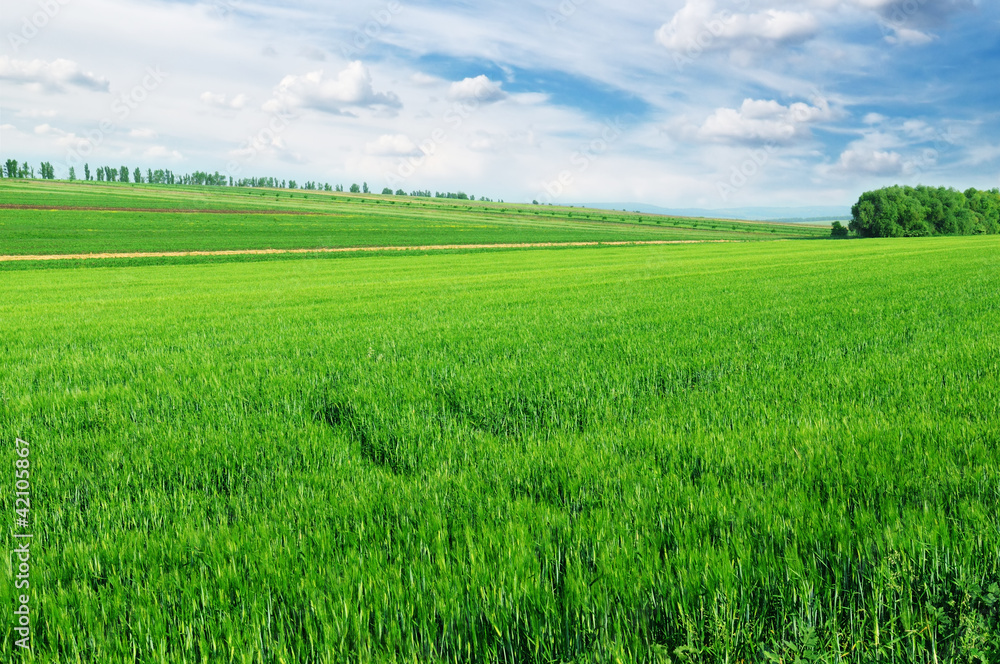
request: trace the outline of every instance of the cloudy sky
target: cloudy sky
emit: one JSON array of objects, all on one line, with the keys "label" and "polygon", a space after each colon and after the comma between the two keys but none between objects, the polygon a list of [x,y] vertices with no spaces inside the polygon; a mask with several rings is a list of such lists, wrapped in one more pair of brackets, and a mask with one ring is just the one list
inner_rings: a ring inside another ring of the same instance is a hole
[{"label": "cloudy sky", "polygon": [[374,188],[456,190],[513,201],[572,203],[623,201],[678,207],[720,208],[753,205],[849,205],[866,189],[894,183],[1000,187],[1000,3],[970,0],[630,0],[507,0],[503,2],[384,0],[343,2],[220,0],[201,2],[134,0],[5,0],[0,23],[0,158],[53,162],[58,177],[83,163],[287,178],[344,184],[366,181]]}]

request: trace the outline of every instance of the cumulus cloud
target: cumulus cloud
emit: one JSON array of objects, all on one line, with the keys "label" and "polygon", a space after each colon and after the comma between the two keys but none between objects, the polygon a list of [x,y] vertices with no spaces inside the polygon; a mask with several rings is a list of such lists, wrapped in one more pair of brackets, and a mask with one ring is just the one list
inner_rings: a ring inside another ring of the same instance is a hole
[{"label": "cumulus cloud", "polygon": [[315,47],[307,47],[300,50],[300,54],[303,58],[319,62],[326,61],[326,53],[323,51]]},{"label": "cumulus cloud", "polygon": [[944,26],[952,15],[975,8],[974,0],[849,0],[847,4],[874,11],[878,16],[884,32],[886,41],[892,44],[906,46],[919,46],[927,44],[938,38],[930,31]]},{"label": "cumulus cloud", "polygon": [[109,92],[109,83],[106,78],[99,77],[92,73],[83,71],[78,64],[70,60],[58,59],[52,61],[36,60],[20,60],[12,59],[8,56],[0,56],[0,79],[27,85],[46,92],[65,93],[70,86],[101,92]]},{"label": "cumulus cloud", "polygon": [[979,144],[968,149],[968,159],[969,163],[976,166],[1000,160],[1000,144]]},{"label": "cumulus cloud", "polygon": [[28,118],[51,118],[58,115],[57,111],[49,109],[49,110],[28,109],[19,111],[16,115],[19,117]]},{"label": "cumulus cloud", "polygon": [[846,146],[835,165],[824,170],[842,174],[859,174],[885,176],[909,175],[937,165],[939,156],[938,150],[928,147],[922,149],[916,146],[922,143],[927,143],[923,123],[908,123],[897,130],[870,131]]},{"label": "cumulus cloud", "polygon": [[669,22],[661,26],[656,33],[656,40],[667,49],[678,52],[699,53],[704,51],[737,48],[760,48],[805,41],[816,35],[819,29],[819,22],[811,12],[771,9],[751,14],[734,13],[727,10],[716,11],[715,0],[687,0],[685,6],[677,12]]},{"label": "cumulus cloud", "polygon": [[900,153],[893,151],[862,148],[849,148],[842,153],[838,162],[838,166],[841,171],[852,173],[862,173],[874,175],[897,175],[903,173],[905,166],[903,158]]},{"label": "cumulus cloud", "polygon": [[899,27],[895,27],[892,34],[886,35],[886,40],[892,44],[919,46],[927,44],[935,40],[935,36],[929,33],[914,29]]},{"label": "cumulus cloud", "polygon": [[169,159],[175,161],[182,159],[183,155],[179,152],[175,150],[171,150],[165,146],[157,145],[149,148],[143,152],[143,157],[149,159]]},{"label": "cumulus cloud", "polygon": [[56,145],[75,151],[93,146],[92,141],[86,138],[78,136],[72,132],[67,132],[57,127],[51,126],[48,122],[34,127],[34,133],[38,136],[43,136],[55,139]]},{"label": "cumulus cloud", "polygon": [[465,78],[464,80],[452,83],[449,90],[449,97],[454,100],[463,101],[477,101],[481,103],[492,103],[505,99],[508,95],[502,90],[501,83],[492,81],[485,74],[472,78]]},{"label": "cumulus cloud", "polygon": [[416,72],[411,75],[410,79],[414,84],[423,86],[439,84],[440,79],[434,76],[421,72]]},{"label": "cumulus cloud", "polygon": [[238,110],[244,108],[248,100],[246,95],[241,93],[229,98],[225,94],[217,93],[213,93],[206,91],[200,95],[200,99],[205,104],[219,108]]},{"label": "cumulus cloud", "polygon": [[375,156],[406,156],[418,154],[420,150],[413,141],[403,134],[396,134],[394,135],[382,135],[377,140],[366,145],[366,153]]},{"label": "cumulus cloud", "polygon": [[726,108],[717,109],[696,131],[696,137],[701,140],[726,143],[787,143],[809,136],[809,125],[834,118],[834,113],[826,100],[818,100],[815,106],[800,102],[785,106],[774,100],[757,100],[747,98],[738,109]]},{"label": "cumulus cloud", "polygon": [[264,104],[263,110],[267,112],[278,112],[289,111],[300,108],[306,108],[333,114],[343,114],[345,109],[350,107],[367,108],[385,108],[394,109],[402,106],[397,94],[375,92],[370,72],[359,60],[351,63],[334,78],[328,76],[321,70],[303,75],[288,75],[279,84],[270,100]]},{"label": "cumulus cloud", "polygon": [[887,24],[897,26],[913,26],[927,28],[940,27],[952,14],[976,8],[974,0],[849,0],[848,4],[875,11]]}]

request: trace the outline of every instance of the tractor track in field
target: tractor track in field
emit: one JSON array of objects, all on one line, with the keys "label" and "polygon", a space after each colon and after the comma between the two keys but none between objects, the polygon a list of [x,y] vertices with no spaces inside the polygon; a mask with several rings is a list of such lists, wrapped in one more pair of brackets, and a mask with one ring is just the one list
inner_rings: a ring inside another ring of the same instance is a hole
[{"label": "tractor track in field", "polygon": [[613,246],[639,246],[736,243],[743,242],[738,240],[650,240],[652,241],[565,242],[419,245],[407,246],[366,246],[356,247],[228,250],[98,253],[18,255],[0,255],[0,262],[105,259],[158,258],[169,257],[202,257],[221,256],[311,254],[376,252],[389,252],[506,249],[559,248]]}]

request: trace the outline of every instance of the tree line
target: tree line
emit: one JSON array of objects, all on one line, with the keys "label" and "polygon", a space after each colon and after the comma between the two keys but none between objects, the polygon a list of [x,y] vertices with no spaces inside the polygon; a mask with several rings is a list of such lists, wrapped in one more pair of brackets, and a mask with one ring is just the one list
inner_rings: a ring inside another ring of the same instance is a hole
[{"label": "tree line", "polygon": [[[79,178],[75,167],[69,167],[68,180],[146,184],[173,185],[222,186],[256,188],[290,189],[311,191],[344,192],[344,185],[307,181],[300,186],[296,180],[280,180],[274,177],[253,177],[236,179],[217,172],[211,173],[199,171],[181,175],[162,169],[147,169],[144,173],[138,166],[131,170],[126,166],[98,166],[93,169],[85,162]],[[24,179],[56,179],[53,164],[43,161],[38,172],[27,162],[21,163],[14,159],[7,159],[0,167],[0,177]],[[402,189],[393,190],[387,187],[382,190],[382,195],[388,195],[465,200],[476,201],[476,197],[460,192],[432,192],[428,190],[415,190],[408,194]],[[367,194],[372,193],[367,182],[349,185],[349,192]],[[491,198],[479,197],[480,202],[493,202]]]},{"label": "tree line", "polygon": [[[950,188],[893,186],[864,193],[852,208],[852,220],[847,228],[859,237],[914,237],[938,235],[1000,234],[1000,189],[982,191],[971,188],[963,192]],[[836,229],[842,235],[846,235],[846,230]]]}]

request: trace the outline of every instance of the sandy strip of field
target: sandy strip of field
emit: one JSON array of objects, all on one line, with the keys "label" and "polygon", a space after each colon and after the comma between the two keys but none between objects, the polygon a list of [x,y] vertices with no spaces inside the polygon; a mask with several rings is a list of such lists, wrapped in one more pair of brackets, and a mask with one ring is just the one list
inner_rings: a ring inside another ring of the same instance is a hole
[{"label": "sandy strip of field", "polygon": [[21,261],[78,260],[85,259],[113,259],[179,257],[302,254],[402,251],[427,251],[495,249],[559,248],[609,246],[634,246],[727,243],[740,242],[732,240],[667,240],[663,241],[639,241],[532,243],[467,244],[435,245],[316,248],[294,249],[260,249],[197,251],[67,254],[18,255],[0,255],[0,262]]}]

